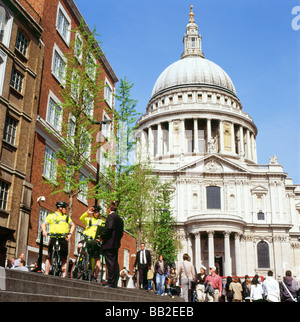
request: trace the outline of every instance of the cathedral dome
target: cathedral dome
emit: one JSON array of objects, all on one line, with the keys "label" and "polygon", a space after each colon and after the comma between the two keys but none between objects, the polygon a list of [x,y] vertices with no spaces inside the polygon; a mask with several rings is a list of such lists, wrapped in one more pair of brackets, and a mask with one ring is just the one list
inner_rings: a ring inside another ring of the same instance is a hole
[{"label": "cathedral dome", "polygon": [[152,93],[152,97],[166,90],[176,87],[201,85],[202,86],[206,86],[218,88],[225,90],[236,96],[236,91],[232,81],[226,72],[216,64],[211,61],[199,56],[189,56],[175,62],[165,69],[158,78],[154,86]]}]

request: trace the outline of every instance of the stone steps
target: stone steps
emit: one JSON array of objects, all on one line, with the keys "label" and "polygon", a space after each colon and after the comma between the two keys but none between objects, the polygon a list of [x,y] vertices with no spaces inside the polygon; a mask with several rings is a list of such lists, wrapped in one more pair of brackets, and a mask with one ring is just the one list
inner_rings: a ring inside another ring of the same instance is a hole
[{"label": "stone steps", "polygon": [[180,296],[173,299],[168,296],[158,296],[151,292],[147,292],[143,290],[126,288],[106,288],[98,283],[68,279],[63,279],[59,277],[47,276],[41,274],[25,272],[16,270],[6,269],[0,267],[0,302],[86,302],[139,302],[184,302]]}]

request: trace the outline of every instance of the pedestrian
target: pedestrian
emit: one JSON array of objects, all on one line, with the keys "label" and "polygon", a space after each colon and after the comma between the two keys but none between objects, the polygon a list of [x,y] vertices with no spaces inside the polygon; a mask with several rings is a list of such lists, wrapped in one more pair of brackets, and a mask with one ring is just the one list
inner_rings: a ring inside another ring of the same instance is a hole
[{"label": "pedestrian", "polygon": [[243,292],[242,296],[243,294],[243,301],[246,302],[250,302],[250,298],[251,284],[251,280],[248,275],[245,275],[245,279],[243,283],[242,284]]},{"label": "pedestrian", "polygon": [[15,266],[11,269],[23,271],[25,272],[29,272],[28,268],[26,266],[25,260],[21,259],[20,258],[18,267]]},{"label": "pedestrian", "polygon": [[152,264],[149,270],[148,268],[147,277],[147,292],[151,291],[152,293],[153,291],[153,285],[154,271],[153,266]]},{"label": "pedestrian", "polygon": [[[56,234],[60,235],[69,234],[64,238],[59,238],[60,252],[61,259],[62,265],[62,276],[64,279],[67,275],[67,262],[66,262],[68,255],[68,243],[70,242],[72,234],[74,233],[76,226],[67,213],[67,209],[69,206],[66,202],[62,201],[58,201],[56,204],[57,211],[48,215],[45,220],[41,225],[41,229],[44,237],[48,235],[46,228],[47,225],[49,225],[49,234]],[[45,265],[45,275],[49,275],[50,271],[53,249],[56,243],[56,239],[55,236],[50,236],[48,248],[48,254]]]},{"label": "pedestrian", "polygon": [[168,271],[168,267],[166,262],[164,261],[163,256],[164,255],[160,254],[157,262],[156,262],[154,267],[154,271],[156,275],[156,284],[157,286],[156,291],[156,295],[160,295],[163,296],[164,294],[164,288],[166,275]]},{"label": "pedestrian", "polygon": [[278,281],[276,281],[273,277],[273,273],[270,269],[268,272],[268,276],[266,278],[263,283],[263,294],[266,301],[271,302],[280,302],[280,289]]},{"label": "pedestrian", "polygon": [[145,244],[143,241],[140,245],[141,250],[137,252],[134,267],[137,267],[139,274],[139,287],[144,289],[147,290],[148,281],[147,278],[147,274],[148,270],[151,266],[151,256],[150,251],[145,249]]},{"label": "pedestrian", "polygon": [[298,285],[297,281],[292,278],[292,274],[290,270],[287,270],[285,274],[287,275],[285,276],[284,276],[283,280],[280,285],[280,291],[281,301],[284,302],[297,302],[297,297]]},{"label": "pedestrian", "polygon": [[122,286],[123,287],[125,288],[127,285],[128,276],[128,272],[125,266],[124,266],[122,270],[121,269],[120,274]]},{"label": "pedestrian", "polygon": [[13,267],[19,267],[20,260],[21,262],[22,260],[25,261],[25,255],[24,253],[20,253],[19,258],[15,259],[13,263]]},{"label": "pedestrian", "polygon": [[186,252],[183,256],[183,261],[180,265],[178,273],[179,279],[179,283],[182,289],[183,297],[186,303],[187,302],[192,302],[193,288],[193,284],[195,283],[196,279],[196,274],[194,266],[190,263],[189,258],[189,256]]},{"label": "pedestrian", "polygon": [[233,277],[231,284],[230,282],[229,290],[233,292],[233,295],[232,302],[241,302],[243,298],[242,299],[242,295],[243,289],[238,277]]},{"label": "pedestrian", "polygon": [[198,274],[197,275],[196,293],[197,302],[205,302],[206,298],[206,294],[204,293],[205,289],[205,287],[204,282],[207,275],[206,274],[206,267],[202,265],[200,269],[200,273]]},{"label": "pedestrian", "polygon": [[225,290],[225,294],[226,302],[232,302],[233,298],[233,292],[232,288],[230,291],[230,286],[232,282],[232,280],[233,280],[231,276],[227,276],[226,283],[224,288]]},{"label": "pedestrian", "polygon": [[[105,221],[100,218],[100,206],[96,205],[87,209],[85,213],[81,215],[80,220],[85,226],[85,230],[83,231],[83,235],[87,238],[89,238],[87,245],[88,251],[90,256],[95,259],[94,275],[92,279],[97,282],[97,278],[101,269],[100,257],[101,253],[101,248],[98,242],[99,235],[103,230],[105,226]],[[84,239],[78,242],[77,248],[79,253],[84,243]]]},{"label": "pedestrian", "polygon": [[250,302],[263,302],[263,298],[262,293],[263,295],[263,290],[261,285],[259,282],[259,280],[258,275],[255,275],[252,281],[252,283],[250,293]]},{"label": "pedestrian", "polygon": [[105,223],[105,227],[100,236],[101,240],[103,241],[102,248],[104,253],[106,266],[108,273],[107,283],[106,287],[116,288],[118,283],[119,275],[118,252],[120,247],[123,234],[124,227],[124,223],[121,217],[116,213],[117,209],[117,203],[111,200],[108,210],[109,214]]},{"label": "pedestrian", "polygon": [[170,282],[170,289],[172,297],[173,299],[175,294],[176,295],[179,296],[180,292],[179,294],[177,283],[178,279],[177,273],[176,275],[175,268],[173,267],[171,267],[170,270],[169,278]]},{"label": "pedestrian", "polygon": [[210,302],[219,302],[220,299],[222,295],[222,282],[221,278],[216,272],[216,267],[213,265],[212,264],[209,268],[210,272],[210,275],[207,275],[207,276],[204,283],[205,285],[207,282],[208,286],[213,290],[211,292],[207,292],[207,301]]}]

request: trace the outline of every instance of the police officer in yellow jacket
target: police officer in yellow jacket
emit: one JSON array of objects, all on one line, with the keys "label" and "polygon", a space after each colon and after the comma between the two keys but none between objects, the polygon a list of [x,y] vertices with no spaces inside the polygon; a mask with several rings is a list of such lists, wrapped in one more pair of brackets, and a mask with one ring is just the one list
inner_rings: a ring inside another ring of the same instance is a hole
[{"label": "police officer in yellow jacket", "polygon": [[[95,241],[99,239],[99,236],[96,236],[97,231],[101,234],[101,228],[105,228],[105,221],[100,218],[100,206],[95,206],[90,208],[80,217],[80,221],[84,223],[86,227],[82,234],[91,238],[91,240],[88,244],[88,250],[90,255],[95,258],[95,266],[94,275],[95,279],[96,279],[100,270],[100,248],[98,243]],[[78,254],[83,244],[83,240],[78,243]]]},{"label": "police officer in yellow jacket", "polygon": [[[57,211],[48,215],[45,220],[41,227],[44,237],[46,237],[48,233],[47,234],[46,226],[49,225],[49,234],[66,234],[71,233],[65,238],[59,239],[62,264],[62,277],[66,277],[66,261],[68,254],[68,244],[75,229],[75,225],[70,218],[67,213],[67,208],[69,205],[62,201],[56,202]],[[48,275],[50,270],[52,253],[53,251],[53,247],[55,243],[55,238],[50,238],[48,249],[48,256],[45,263],[45,275]]]}]

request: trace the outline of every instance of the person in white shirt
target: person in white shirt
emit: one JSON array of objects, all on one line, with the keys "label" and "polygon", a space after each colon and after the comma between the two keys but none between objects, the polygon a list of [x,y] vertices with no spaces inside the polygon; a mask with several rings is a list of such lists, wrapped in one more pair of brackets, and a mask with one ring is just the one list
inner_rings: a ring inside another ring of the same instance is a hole
[{"label": "person in white shirt", "polygon": [[262,293],[263,295],[263,290],[261,284],[260,284],[258,279],[258,275],[255,275],[254,279],[253,277],[250,293],[250,302],[263,302],[263,298]]},{"label": "person in white shirt", "polygon": [[280,302],[280,289],[278,281],[276,281],[273,277],[273,273],[270,269],[268,272],[268,276],[266,278],[263,283],[263,292],[265,299],[269,302]]}]

